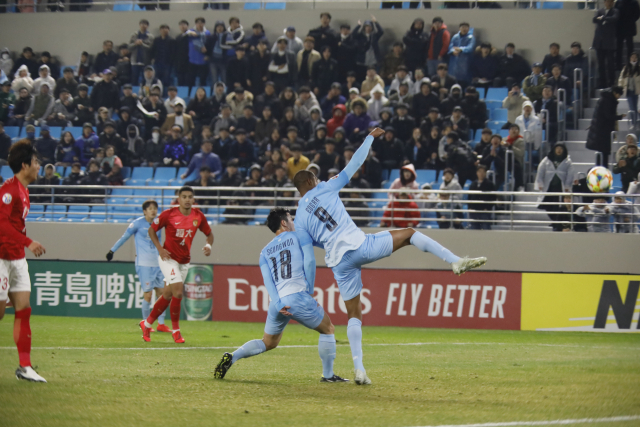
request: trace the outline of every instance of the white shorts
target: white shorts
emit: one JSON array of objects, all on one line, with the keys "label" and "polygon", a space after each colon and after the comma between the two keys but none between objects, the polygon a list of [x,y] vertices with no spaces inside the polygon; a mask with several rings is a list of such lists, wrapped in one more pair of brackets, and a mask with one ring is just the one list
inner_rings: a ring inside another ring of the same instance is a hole
[{"label": "white shorts", "polygon": [[8,297],[9,292],[31,292],[31,283],[29,274],[27,260],[24,258],[17,260],[6,260],[0,259],[0,301],[6,301]]},{"label": "white shorts", "polygon": [[164,276],[165,280],[165,286],[176,283],[184,283],[190,266],[190,264],[180,264],[176,261],[172,259],[168,261],[164,261],[159,256],[159,266]]}]

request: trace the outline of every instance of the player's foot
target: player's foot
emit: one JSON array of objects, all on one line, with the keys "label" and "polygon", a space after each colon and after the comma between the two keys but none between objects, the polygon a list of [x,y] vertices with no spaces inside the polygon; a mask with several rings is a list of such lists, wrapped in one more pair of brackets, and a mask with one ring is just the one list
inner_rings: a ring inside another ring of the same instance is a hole
[{"label": "player's foot", "polygon": [[358,385],[369,385],[373,382],[369,379],[364,371],[357,369],[355,371],[355,383]]},{"label": "player's foot", "polygon": [[143,340],[147,342],[151,342],[150,335],[152,329],[145,326],[145,322],[143,319],[139,324],[143,332]]},{"label": "player's foot", "polygon": [[331,378],[327,378],[323,377],[321,378],[320,382],[327,382],[331,383],[342,382],[347,382],[350,380],[342,378],[334,374]]},{"label": "player's foot", "polygon": [[485,257],[471,258],[465,256],[465,257],[461,258],[457,261],[451,264],[453,272],[457,275],[461,275],[468,271],[472,269],[477,268],[485,264],[488,258]]},{"label": "player's foot", "polygon": [[181,334],[179,330],[176,331],[171,333],[176,344],[177,343],[185,343],[185,341]]},{"label": "player's foot", "polygon": [[40,382],[47,383],[47,381],[42,377],[30,366],[26,367],[19,366],[15,372],[17,380],[26,380],[34,382]]},{"label": "player's foot", "polygon": [[214,373],[214,378],[219,379],[223,379],[227,372],[232,365],[233,354],[229,353],[224,353],[221,360],[216,367]]},{"label": "player's foot", "polygon": [[[143,331],[144,333],[144,319],[139,325]],[[150,332],[154,332],[156,331],[152,328],[148,328],[150,329]]]},{"label": "player's foot", "polygon": [[157,332],[163,332],[172,333],[173,331],[164,324],[159,324],[157,327]]}]

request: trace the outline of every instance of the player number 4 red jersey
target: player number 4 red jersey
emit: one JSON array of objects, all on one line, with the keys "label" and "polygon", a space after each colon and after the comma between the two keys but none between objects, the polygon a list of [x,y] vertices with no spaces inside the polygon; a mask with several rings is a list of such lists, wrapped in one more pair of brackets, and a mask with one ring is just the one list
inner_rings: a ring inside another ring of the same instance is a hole
[{"label": "player number 4 red jersey", "polygon": [[203,213],[198,208],[192,208],[190,213],[187,217],[181,213],[179,207],[173,207],[161,213],[151,224],[151,228],[155,231],[165,228],[165,238],[164,247],[170,254],[171,258],[180,264],[188,264],[190,261],[190,254],[191,246],[197,230],[201,231],[206,235],[210,234],[211,230]]},{"label": "player number 4 red jersey", "polygon": [[0,188],[0,259],[7,260],[16,260],[25,258],[25,247],[31,244],[32,240],[26,236],[26,230],[25,221],[30,209],[29,192],[16,177],[11,177]]}]

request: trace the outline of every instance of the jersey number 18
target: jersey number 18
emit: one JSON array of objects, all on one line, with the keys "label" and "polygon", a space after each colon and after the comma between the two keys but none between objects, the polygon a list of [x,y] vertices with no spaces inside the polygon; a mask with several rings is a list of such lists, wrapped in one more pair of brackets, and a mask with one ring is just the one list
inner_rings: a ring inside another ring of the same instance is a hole
[{"label": "jersey number 18", "polygon": [[[291,269],[291,254],[289,250],[285,250],[280,252],[280,274],[282,279],[290,279],[292,274]],[[276,282],[279,280],[278,275],[278,270],[277,261],[275,257],[271,257],[270,259],[273,265],[274,277]]]}]

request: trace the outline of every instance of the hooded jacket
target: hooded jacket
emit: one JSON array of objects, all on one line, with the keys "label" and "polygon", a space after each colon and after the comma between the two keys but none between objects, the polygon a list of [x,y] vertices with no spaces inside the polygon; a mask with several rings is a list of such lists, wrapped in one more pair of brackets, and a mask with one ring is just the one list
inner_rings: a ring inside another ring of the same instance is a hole
[{"label": "hooded jacket", "polygon": [[504,100],[501,107],[508,110],[508,123],[514,123],[519,115],[522,114],[522,107],[525,102],[529,101],[528,97],[519,92],[518,95],[511,95],[510,92]]},{"label": "hooded jacket", "polygon": [[[552,147],[547,156],[539,164],[535,182],[536,189],[540,191],[547,192],[551,192],[550,185],[556,174],[562,184],[562,191],[571,191],[573,184],[575,173],[570,156],[568,154],[567,147],[563,144],[559,143]],[[556,156],[555,149],[559,146],[563,148],[563,154]],[[539,196],[538,203],[542,203],[544,196]]]},{"label": "hooded jacket", "polygon": [[611,89],[606,89],[601,92],[601,97],[597,102],[587,136],[586,147],[591,150],[598,151],[608,155],[611,151],[611,132],[615,130],[617,120],[621,120],[622,116],[617,114],[617,109],[618,101],[615,97]]},{"label": "hooded jacket", "polygon": [[611,213],[608,203],[603,204],[593,204],[589,205],[589,209],[585,211],[585,206],[580,207],[575,211],[576,215],[586,218],[589,223],[589,232],[598,232],[611,233],[610,217]]},{"label": "hooded jacket", "polygon": [[145,144],[140,135],[138,127],[134,124],[129,124],[124,135],[123,149],[119,153],[123,163],[126,166],[139,166],[143,158],[144,158]]},{"label": "hooded jacket", "polygon": [[54,78],[51,76],[49,67],[46,65],[41,66],[47,70],[47,76],[43,78],[44,77],[39,77],[34,80],[32,91],[33,94],[36,95],[40,93],[40,88],[42,84],[46,83],[49,87],[51,94],[55,93],[56,82]]},{"label": "hooded jacket", "polygon": [[[376,85],[371,91],[371,98],[367,101],[368,107],[368,112],[370,116],[373,120],[379,121],[380,117],[379,113],[388,103],[388,99],[384,95],[384,88],[380,85]],[[381,93],[381,98],[377,101],[374,96],[375,93]]]},{"label": "hooded jacket", "polygon": [[[416,18],[411,25],[409,30],[404,34],[403,41],[406,47],[405,55],[407,68],[412,71],[419,67],[423,67],[426,60],[427,47],[429,46],[429,33],[424,31],[425,25],[423,18]],[[422,28],[417,30],[416,26],[418,22],[422,23]]]},{"label": "hooded jacket", "polygon": [[409,87],[410,89],[413,85],[413,81],[410,73],[406,73],[408,74],[402,79],[400,79],[397,72],[396,71],[395,76],[395,77],[392,81],[389,87],[388,92],[389,93],[395,91],[397,92],[401,83],[406,83]]},{"label": "hooded jacket", "polygon": [[371,117],[367,113],[368,108],[366,103],[359,102],[363,106],[364,111],[359,116],[354,113],[349,113],[346,118],[343,124],[344,129],[347,133],[347,137],[351,137],[355,129],[359,129],[359,132],[365,131],[371,121]]},{"label": "hooded jacket", "polygon": [[[400,177],[395,179],[388,189],[392,190],[396,189],[405,188],[415,190],[419,189],[419,185],[416,180],[417,176],[414,165],[412,164],[408,164],[403,166],[400,170]],[[410,180],[405,180],[403,171],[406,170],[412,173]],[[388,196],[391,202],[392,201],[397,198],[397,193],[389,192]]]},{"label": "hooded jacket", "polygon": [[390,202],[383,214],[383,218],[380,225],[382,227],[398,227],[402,228],[413,227],[417,227],[419,223],[420,213],[418,210],[418,205],[411,199],[411,195],[409,195],[409,199],[395,199]]},{"label": "hooded jacket", "polygon": [[[463,36],[459,32],[453,36],[449,45],[448,54],[449,52],[449,68],[448,73],[454,77],[459,81],[468,82],[471,80],[470,69],[470,65],[474,50],[475,50],[476,40],[473,34],[475,29],[470,28],[468,33]],[[452,54],[457,47],[462,51],[456,56]]]},{"label": "hooded jacket", "polygon": [[[333,108],[332,113],[332,118],[328,120],[327,125],[327,134],[329,137],[333,137],[334,132],[338,127],[342,127],[347,115],[346,108],[344,104],[338,104]],[[340,110],[342,113],[341,117],[335,115],[336,110]]]},{"label": "hooded jacket", "polygon": [[[296,104],[294,107],[295,118],[301,122],[309,118],[311,109],[314,107],[320,108],[319,103],[314,93],[310,91],[309,96],[310,97],[299,106]],[[322,112],[319,113],[322,115]]]},{"label": "hooded jacket", "polygon": [[[378,42],[384,33],[384,31],[379,23],[369,20],[365,20],[362,26],[360,24],[354,28],[352,35],[356,43],[357,50],[356,51],[356,63],[366,65],[366,56],[369,49],[372,49],[376,64],[380,63],[382,59]],[[364,30],[366,26],[370,26],[372,30],[368,36]]]},{"label": "hooded jacket", "polygon": [[[33,90],[33,86],[34,82],[29,73],[29,69],[28,69],[27,65],[21,65],[15,74],[15,78],[12,82],[11,87],[14,93],[18,95],[20,88],[25,87],[31,94]],[[20,71],[24,71],[28,72],[25,77],[20,77]]]},{"label": "hooded jacket", "polygon": [[[14,63],[11,57],[11,54],[9,49],[8,48],[4,48],[0,53],[0,69],[4,72],[7,77],[11,75],[11,70],[13,69]],[[4,57],[6,54],[6,58]]]},{"label": "hooded jacket", "polygon": [[[535,109],[531,101],[525,101],[522,105],[522,114],[516,118],[515,124],[517,124],[520,128],[520,132],[524,137],[525,143],[533,143],[534,148],[538,149],[542,142],[542,127],[541,120],[536,116]],[[532,107],[532,112],[527,120],[525,120],[524,111],[526,106]]]}]

